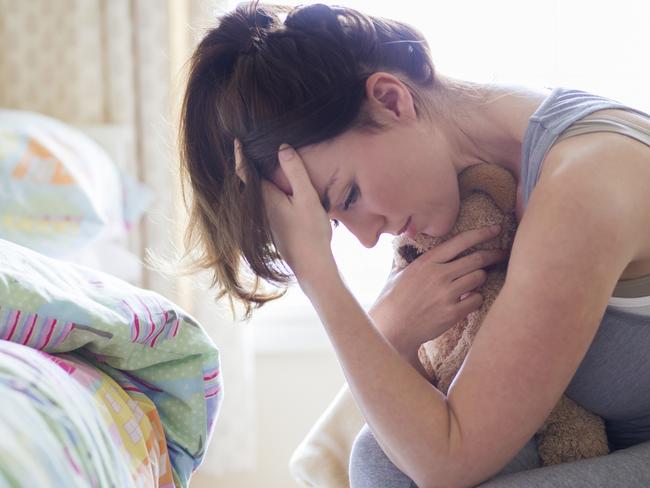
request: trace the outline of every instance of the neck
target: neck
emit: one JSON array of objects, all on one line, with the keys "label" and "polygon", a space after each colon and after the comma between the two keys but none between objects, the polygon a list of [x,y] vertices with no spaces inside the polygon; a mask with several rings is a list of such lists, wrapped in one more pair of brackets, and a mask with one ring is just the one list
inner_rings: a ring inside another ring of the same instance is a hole
[{"label": "neck", "polygon": [[451,160],[458,174],[471,165],[482,163],[497,164],[509,170],[519,183],[522,145],[530,117],[550,92],[543,89],[532,89],[516,85],[477,84],[446,78],[444,83],[449,87],[445,112],[452,115],[447,121],[436,125],[437,129],[442,131],[449,147]]}]

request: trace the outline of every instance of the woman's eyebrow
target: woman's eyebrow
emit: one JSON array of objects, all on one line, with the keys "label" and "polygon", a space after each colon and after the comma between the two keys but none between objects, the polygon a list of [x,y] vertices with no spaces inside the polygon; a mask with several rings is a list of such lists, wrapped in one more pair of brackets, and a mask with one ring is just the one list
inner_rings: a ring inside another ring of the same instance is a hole
[{"label": "woman's eyebrow", "polygon": [[336,178],[339,168],[337,168],[328,182],[325,188],[323,198],[322,196],[320,200],[322,205],[326,212],[330,211],[331,202],[329,192],[330,189],[337,178]]}]

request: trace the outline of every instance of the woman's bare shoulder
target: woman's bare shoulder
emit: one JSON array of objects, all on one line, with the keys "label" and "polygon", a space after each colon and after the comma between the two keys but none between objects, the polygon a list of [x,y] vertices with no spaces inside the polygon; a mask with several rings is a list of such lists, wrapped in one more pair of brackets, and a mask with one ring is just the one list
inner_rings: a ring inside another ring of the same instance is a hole
[{"label": "woman's bare shoulder", "polygon": [[[629,279],[650,275],[650,233],[642,232],[650,222],[650,194],[647,190],[650,179],[650,145],[619,133],[605,132],[595,132],[570,137],[555,144],[545,157],[537,186],[555,184],[570,176],[571,185],[576,188],[580,185],[592,186],[599,183],[603,199],[610,198],[627,202],[626,210],[621,216],[629,222],[628,233],[621,239],[639,239],[638,251],[620,278]],[[644,127],[650,132],[650,120],[622,110],[602,110],[598,114],[606,112]]]},{"label": "woman's bare shoulder", "polygon": [[[546,156],[542,168],[542,175],[546,168],[552,165],[553,161],[565,160],[569,158],[588,154],[592,151],[609,146],[614,142],[616,150],[622,153],[626,152],[629,156],[650,162],[650,146],[623,134],[602,131],[571,136],[552,145]],[[590,119],[602,116],[611,116],[629,123],[650,133],[650,118],[631,112],[619,109],[607,109],[594,112],[584,119]]]}]

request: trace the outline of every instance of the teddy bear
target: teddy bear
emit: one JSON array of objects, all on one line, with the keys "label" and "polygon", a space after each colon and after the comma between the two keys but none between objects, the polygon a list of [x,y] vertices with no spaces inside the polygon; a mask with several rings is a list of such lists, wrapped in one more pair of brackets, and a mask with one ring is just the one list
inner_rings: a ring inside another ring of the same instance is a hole
[{"label": "teddy bear", "polygon": [[[461,257],[481,249],[502,249],[510,252],[517,225],[515,213],[516,183],[512,174],[504,168],[495,164],[481,163],[465,169],[458,177],[461,203],[459,215],[452,231],[446,236],[434,238],[425,234],[419,234],[413,239],[403,234],[393,239],[394,265],[398,270],[402,269],[427,250],[463,231],[495,224],[501,224],[501,233],[496,237],[473,247],[458,255]],[[583,408],[564,395],[535,435],[540,459],[545,466],[608,454],[608,443],[603,419]],[[487,279],[477,290],[483,297],[482,305],[438,337],[422,345],[418,353],[420,361],[430,378],[430,382],[445,394],[459,369],[483,320],[505,281],[507,263],[498,263],[486,269]]]}]

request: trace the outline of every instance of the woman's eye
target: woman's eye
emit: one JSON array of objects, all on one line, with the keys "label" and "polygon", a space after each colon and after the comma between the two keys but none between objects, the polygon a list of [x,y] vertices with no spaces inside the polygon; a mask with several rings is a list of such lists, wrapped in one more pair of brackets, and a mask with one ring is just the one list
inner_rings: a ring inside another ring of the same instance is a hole
[{"label": "woman's eye", "polygon": [[353,204],[357,199],[359,194],[358,187],[355,185],[353,185],[347,198],[344,204],[344,210],[348,210],[349,206]]}]

